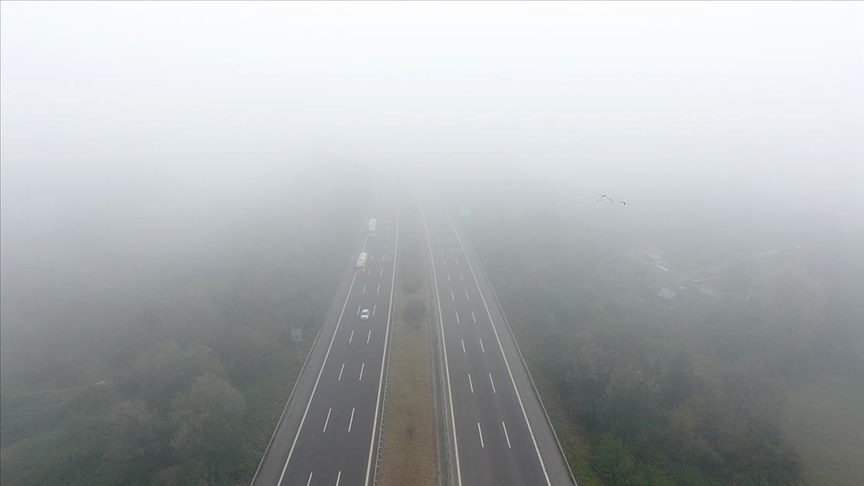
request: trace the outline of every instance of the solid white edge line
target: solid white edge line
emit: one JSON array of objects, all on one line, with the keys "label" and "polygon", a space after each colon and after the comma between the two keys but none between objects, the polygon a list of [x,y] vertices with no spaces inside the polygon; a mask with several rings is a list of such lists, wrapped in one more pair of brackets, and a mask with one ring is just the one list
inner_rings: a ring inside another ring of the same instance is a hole
[{"label": "solid white edge line", "polygon": [[281,486],[283,479],[298,439],[301,432],[312,401],[313,401],[319,382],[327,363],[331,349],[341,323],[347,303],[350,297],[356,278],[356,274],[352,277],[352,281],[338,320],[332,336],[326,353],[314,385],[313,389],[306,407],[296,434],[277,483],[277,486]]},{"label": "solid white edge line", "polygon": [[[379,415],[383,385],[383,380],[385,369],[385,360],[388,353],[389,333],[392,316],[393,300],[398,252],[398,238],[399,218],[397,210],[395,230],[396,234],[394,246],[393,270],[391,280],[391,290],[384,344],[381,363],[381,368],[379,376],[379,384],[372,430],[372,436],[370,440],[370,444],[366,475],[364,485],[370,486],[370,477],[372,470],[372,460]],[[396,192],[396,204],[398,209],[398,189]]]},{"label": "solid white edge line", "polygon": [[[437,274],[434,263],[434,256],[429,235],[425,212],[422,202],[419,205],[423,219],[425,232],[426,232],[432,266],[433,283],[435,288],[436,301],[438,309],[439,325],[441,336],[444,358],[445,372],[447,380],[447,386],[449,407],[453,437],[455,462],[457,473],[457,486],[462,486],[461,468],[460,464],[458,448],[458,441],[456,435],[455,417],[453,409],[452,394],[448,358],[447,360],[446,340],[444,335],[443,318],[440,305],[440,298],[437,281]],[[446,260],[442,260],[446,265]]]},{"label": "solid white edge line", "polygon": [[444,209],[445,214],[450,224],[453,228],[463,253],[465,253],[467,262],[479,292],[489,319],[503,358],[521,409],[539,461],[546,481],[547,486],[551,486],[551,482],[544,462],[539,450],[539,448],[522,401],[521,396],[517,387],[505,353],[504,353],[500,338],[491,317],[491,314],[475,273],[460,236],[448,212]]}]

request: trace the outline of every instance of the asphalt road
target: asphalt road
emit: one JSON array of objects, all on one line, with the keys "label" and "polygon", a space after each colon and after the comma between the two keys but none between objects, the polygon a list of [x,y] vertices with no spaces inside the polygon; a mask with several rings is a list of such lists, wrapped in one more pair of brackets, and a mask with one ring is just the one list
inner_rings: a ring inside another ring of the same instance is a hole
[{"label": "asphalt road", "polygon": [[[381,190],[371,217],[377,219],[378,227],[365,238],[363,248],[355,251],[355,260],[362,250],[369,254],[366,273],[353,272],[346,276],[312,349],[252,482],[254,486],[291,486],[300,485],[355,486],[372,484],[377,463],[383,395],[389,348],[391,307],[398,245],[397,196],[392,185]],[[362,309],[369,309],[369,320],[361,320]]]},{"label": "asphalt road", "polygon": [[573,485],[573,481],[512,336],[499,306],[472,250],[465,242],[445,209],[436,198],[428,196],[423,199],[423,213],[437,296],[440,356],[444,363],[443,384],[451,463],[451,482],[454,486],[483,485],[507,486]]}]

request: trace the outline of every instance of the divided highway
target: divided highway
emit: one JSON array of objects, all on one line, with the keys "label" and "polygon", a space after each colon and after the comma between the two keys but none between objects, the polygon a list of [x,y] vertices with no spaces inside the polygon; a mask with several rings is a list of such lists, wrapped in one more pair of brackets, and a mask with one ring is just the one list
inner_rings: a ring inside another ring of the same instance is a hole
[{"label": "divided highway", "polygon": [[423,206],[423,215],[433,271],[433,281],[437,296],[440,355],[443,365],[443,388],[449,441],[451,480],[454,486],[495,485],[534,486],[570,485],[574,482],[532,384],[497,302],[470,248],[466,249],[456,227],[443,206],[434,198],[426,197]]},{"label": "divided highway", "polygon": [[362,250],[358,248],[355,257],[365,251],[367,255],[366,268],[346,278],[325,321],[289,399],[252,482],[252,486],[368,486],[373,483],[377,460],[390,336],[390,323],[398,246],[397,195],[392,183],[382,191],[371,216],[377,220],[377,226],[365,239]]}]

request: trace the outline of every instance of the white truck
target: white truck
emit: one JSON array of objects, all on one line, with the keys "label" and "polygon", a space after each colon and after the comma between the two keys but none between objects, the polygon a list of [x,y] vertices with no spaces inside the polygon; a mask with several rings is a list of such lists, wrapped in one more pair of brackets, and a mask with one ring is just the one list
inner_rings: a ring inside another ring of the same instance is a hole
[{"label": "white truck", "polygon": [[372,217],[369,221],[368,229],[369,233],[375,233],[377,226],[377,219]]},{"label": "white truck", "polygon": [[356,268],[356,274],[365,274],[366,268],[367,256],[368,258],[367,252],[361,252],[357,261]]}]

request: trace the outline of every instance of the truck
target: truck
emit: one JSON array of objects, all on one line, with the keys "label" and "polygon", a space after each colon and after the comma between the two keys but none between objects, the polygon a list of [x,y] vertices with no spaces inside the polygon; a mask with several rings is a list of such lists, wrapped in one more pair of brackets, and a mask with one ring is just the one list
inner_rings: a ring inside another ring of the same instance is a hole
[{"label": "truck", "polygon": [[365,274],[366,268],[367,256],[367,252],[361,252],[357,261],[356,268],[356,274]]},{"label": "truck", "polygon": [[376,231],[377,223],[377,219],[372,217],[369,221],[368,229],[369,233],[373,233]]}]

